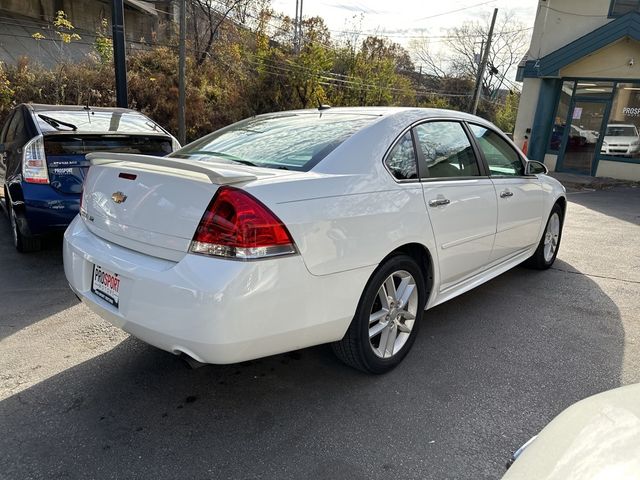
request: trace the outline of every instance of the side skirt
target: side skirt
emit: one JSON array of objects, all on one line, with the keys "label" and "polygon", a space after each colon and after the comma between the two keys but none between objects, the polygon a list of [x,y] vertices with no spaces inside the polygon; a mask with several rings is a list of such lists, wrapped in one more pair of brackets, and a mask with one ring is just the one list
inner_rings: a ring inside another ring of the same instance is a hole
[{"label": "side skirt", "polygon": [[484,270],[469,278],[457,283],[438,293],[432,301],[425,308],[425,310],[436,306],[462,294],[494,278],[520,264],[533,255],[538,244],[536,244],[502,261],[486,270]]}]

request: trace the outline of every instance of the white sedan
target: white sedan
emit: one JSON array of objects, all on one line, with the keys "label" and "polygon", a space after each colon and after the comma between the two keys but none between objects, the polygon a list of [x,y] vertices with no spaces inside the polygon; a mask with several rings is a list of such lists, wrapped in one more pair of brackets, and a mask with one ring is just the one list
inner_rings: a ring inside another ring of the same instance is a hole
[{"label": "white sedan", "polygon": [[232,363],[331,342],[337,355],[346,363],[367,372],[382,373],[396,366],[412,347],[426,310],[457,296],[525,261],[540,270],[552,266],[558,251],[566,205],[565,189],[537,162],[529,161],[497,127],[477,117],[453,111],[409,108],[326,108],[255,116],[217,131],[163,158],[103,153],[91,154],[92,165],[85,180],[80,214],[64,233],[64,267],[71,289],[98,315],[154,346],[207,363]]}]

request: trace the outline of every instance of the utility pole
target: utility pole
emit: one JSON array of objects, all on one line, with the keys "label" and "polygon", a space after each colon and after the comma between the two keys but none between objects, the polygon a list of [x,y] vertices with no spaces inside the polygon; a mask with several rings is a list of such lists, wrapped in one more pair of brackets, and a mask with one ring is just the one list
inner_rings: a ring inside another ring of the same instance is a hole
[{"label": "utility pole", "polygon": [[492,39],[494,29],[498,11],[498,8],[495,8],[493,14],[488,36],[480,64],[476,81],[476,86],[472,100],[472,106],[471,113],[475,115],[476,114],[482,90],[484,73],[488,60]]},{"label": "utility pole", "polygon": [[294,39],[293,37],[294,47],[294,48],[297,53],[298,39],[298,26],[299,20],[298,16],[299,8],[299,0],[296,0],[296,9],[294,25]]},{"label": "utility pole", "polygon": [[303,0],[296,0],[296,13],[295,32],[296,30],[295,37],[295,48],[296,54],[300,52],[302,40],[302,29],[303,7]]},{"label": "utility pole", "polygon": [[179,25],[179,54],[178,77],[179,88],[178,107],[178,140],[182,146],[186,144],[186,131],[185,112],[186,106],[185,77],[186,47],[186,0],[180,0]]},{"label": "utility pole", "polygon": [[112,0],[112,29],[115,75],[116,93],[117,107],[128,108],[127,87],[126,62],[124,14],[123,0]]},{"label": "utility pole", "polygon": [[300,0],[299,25],[298,41],[299,43],[299,50],[302,43],[303,31],[303,0]]}]

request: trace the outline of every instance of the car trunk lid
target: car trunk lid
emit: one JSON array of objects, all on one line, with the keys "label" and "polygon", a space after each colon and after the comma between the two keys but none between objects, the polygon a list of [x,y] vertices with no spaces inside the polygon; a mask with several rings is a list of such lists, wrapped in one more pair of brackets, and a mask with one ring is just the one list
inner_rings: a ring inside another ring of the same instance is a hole
[{"label": "car trunk lid", "polygon": [[82,189],[82,184],[90,165],[86,155],[95,151],[108,152],[117,152],[152,155],[166,155],[172,151],[172,141],[170,137],[165,135],[100,134],[91,133],[81,134],[74,132],[70,134],[49,134],[44,136],[44,145],[50,183],[52,187],[62,193],[69,194],[79,194]]},{"label": "car trunk lid", "polygon": [[242,185],[255,179],[286,174],[289,172],[208,162],[183,160],[167,157],[101,153],[93,153],[88,156],[92,166],[85,181],[81,215],[90,230],[97,235],[122,246],[154,256],[177,261],[185,255],[202,216],[220,185]]}]

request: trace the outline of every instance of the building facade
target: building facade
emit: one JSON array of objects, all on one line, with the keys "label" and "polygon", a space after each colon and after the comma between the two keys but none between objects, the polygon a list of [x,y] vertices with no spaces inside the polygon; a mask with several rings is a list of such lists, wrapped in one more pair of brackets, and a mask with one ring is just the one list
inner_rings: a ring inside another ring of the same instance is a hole
[{"label": "building facade", "polygon": [[539,0],[538,8],[530,50],[518,69],[518,80],[524,84],[513,138],[522,146],[527,141],[529,158],[542,161],[553,171],[640,181],[640,0]]}]

